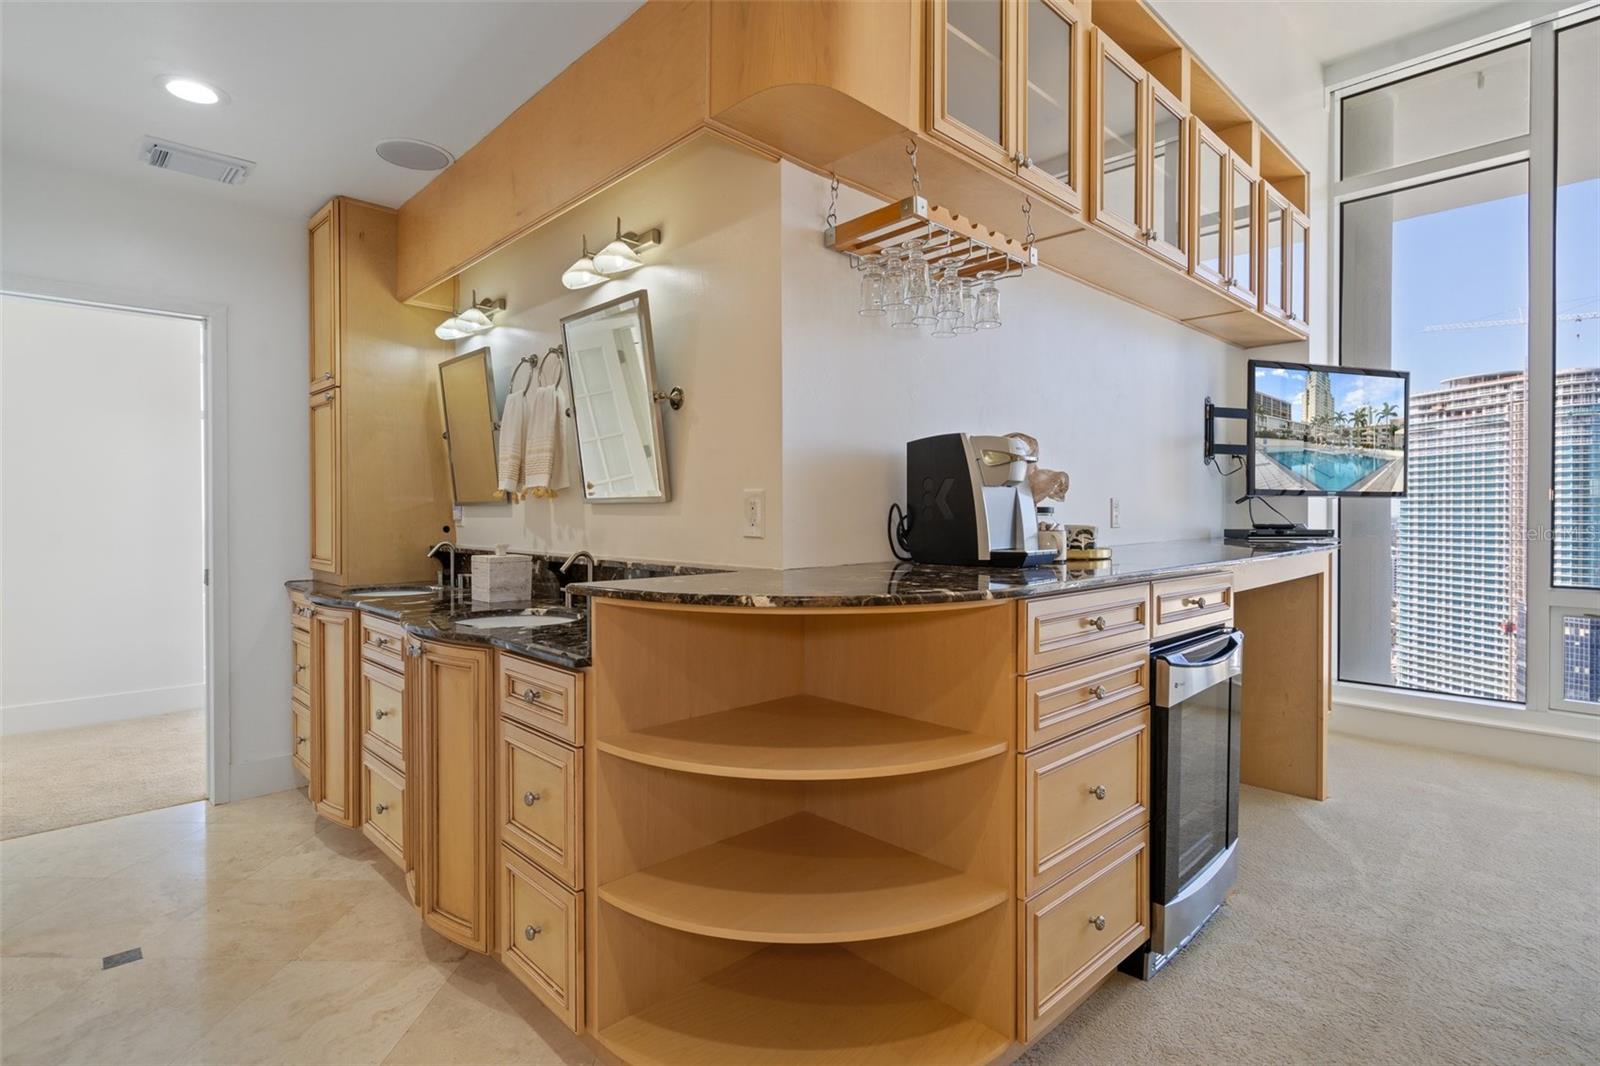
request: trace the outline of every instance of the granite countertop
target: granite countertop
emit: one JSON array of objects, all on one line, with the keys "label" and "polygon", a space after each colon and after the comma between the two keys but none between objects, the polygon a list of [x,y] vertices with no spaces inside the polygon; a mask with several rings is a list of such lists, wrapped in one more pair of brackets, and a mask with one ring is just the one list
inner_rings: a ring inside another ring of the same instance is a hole
[{"label": "granite countertop", "polygon": [[382,586],[343,587],[314,580],[291,580],[285,586],[305,594],[313,603],[362,611],[400,623],[408,633],[422,638],[495,647],[512,653],[570,669],[582,669],[590,664],[589,631],[586,618],[566,625],[480,629],[459,626],[461,619],[511,613],[531,608],[562,606],[555,600],[508,601],[492,603],[475,602],[465,595],[453,597],[444,589],[405,596],[372,595]]},{"label": "granite countertop", "polygon": [[593,597],[706,606],[789,608],[893,606],[1024,598],[1220,569],[1267,559],[1337,550],[1337,541],[1274,547],[1254,547],[1218,539],[1162,542],[1114,546],[1111,559],[1102,564],[1061,564],[1037,568],[1017,569],[883,562],[783,570],[756,570],[573,584],[570,590]]}]

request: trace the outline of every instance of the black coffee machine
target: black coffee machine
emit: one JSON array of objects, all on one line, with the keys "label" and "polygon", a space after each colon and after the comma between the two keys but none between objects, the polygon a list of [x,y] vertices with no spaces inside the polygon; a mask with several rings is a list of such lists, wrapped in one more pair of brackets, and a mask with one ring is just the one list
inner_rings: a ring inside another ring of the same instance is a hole
[{"label": "black coffee machine", "polygon": [[914,440],[907,443],[907,525],[901,542],[918,562],[1005,567],[1041,566],[1055,559],[1054,551],[1039,551],[1037,518],[1032,494],[1026,483],[1029,465],[1038,461],[1024,442],[1015,438],[952,433]]}]

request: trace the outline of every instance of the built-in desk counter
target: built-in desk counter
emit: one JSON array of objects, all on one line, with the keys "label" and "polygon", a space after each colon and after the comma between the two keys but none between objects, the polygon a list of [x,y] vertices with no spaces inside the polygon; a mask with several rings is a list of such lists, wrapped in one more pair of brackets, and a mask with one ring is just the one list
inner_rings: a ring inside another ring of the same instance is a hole
[{"label": "built-in desk counter", "polygon": [[1119,546],[1104,567],[1015,570],[891,564],[726,572],[574,586],[591,598],[592,658],[584,804],[588,1030],[624,1062],[1003,1062],[1072,1012],[1149,935],[1150,642],[1227,622],[1246,631],[1241,769],[1245,781],[1320,799],[1327,699],[1330,544],[1261,551],[1216,541]]}]

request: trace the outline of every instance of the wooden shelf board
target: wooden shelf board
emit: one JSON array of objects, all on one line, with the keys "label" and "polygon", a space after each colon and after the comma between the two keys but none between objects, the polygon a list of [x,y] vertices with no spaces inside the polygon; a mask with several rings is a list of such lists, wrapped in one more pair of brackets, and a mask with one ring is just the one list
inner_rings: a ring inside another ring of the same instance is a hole
[{"label": "wooden shelf board", "polygon": [[939,1063],[943,1066],[994,1061],[1011,1044],[1008,1038],[840,947],[767,947],[599,1031],[598,1038],[612,1053],[631,1064],[738,1064],[742,1066],[818,1066],[831,1063],[872,1064]]},{"label": "wooden shelf board", "polygon": [[699,935],[762,943],[807,944],[840,943],[893,937],[948,925],[988,910],[1008,898],[1007,886],[991,883],[809,812],[796,814],[670,859],[601,886],[600,896],[608,903],[647,921]]},{"label": "wooden shelf board", "polygon": [[1005,753],[1008,745],[1002,740],[810,695],[798,695],[669,723],[598,740],[599,749],[609,754],[653,766],[713,776],[776,780],[843,780],[907,775],[960,765]]}]

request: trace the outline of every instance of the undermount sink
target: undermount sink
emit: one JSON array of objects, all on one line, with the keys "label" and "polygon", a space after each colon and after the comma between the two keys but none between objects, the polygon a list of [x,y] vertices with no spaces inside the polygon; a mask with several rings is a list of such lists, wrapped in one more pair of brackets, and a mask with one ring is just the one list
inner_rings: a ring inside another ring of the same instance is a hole
[{"label": "undermount sink", "polygon": [[437,587],[423,586],[414,586],[410,587],[385,587],[355,590],[352,595],[364,599],[371,599],[428,595],[434,595],[443,590],[442,586]]},{"label": "undermount sink", "polygon": [[582,620],[580,615],[547,608],[535,608],[513,614],[493,615],[457,619],[454,624],[459,627],[479,629],[520,628],[536,628],[571,624]]}]

